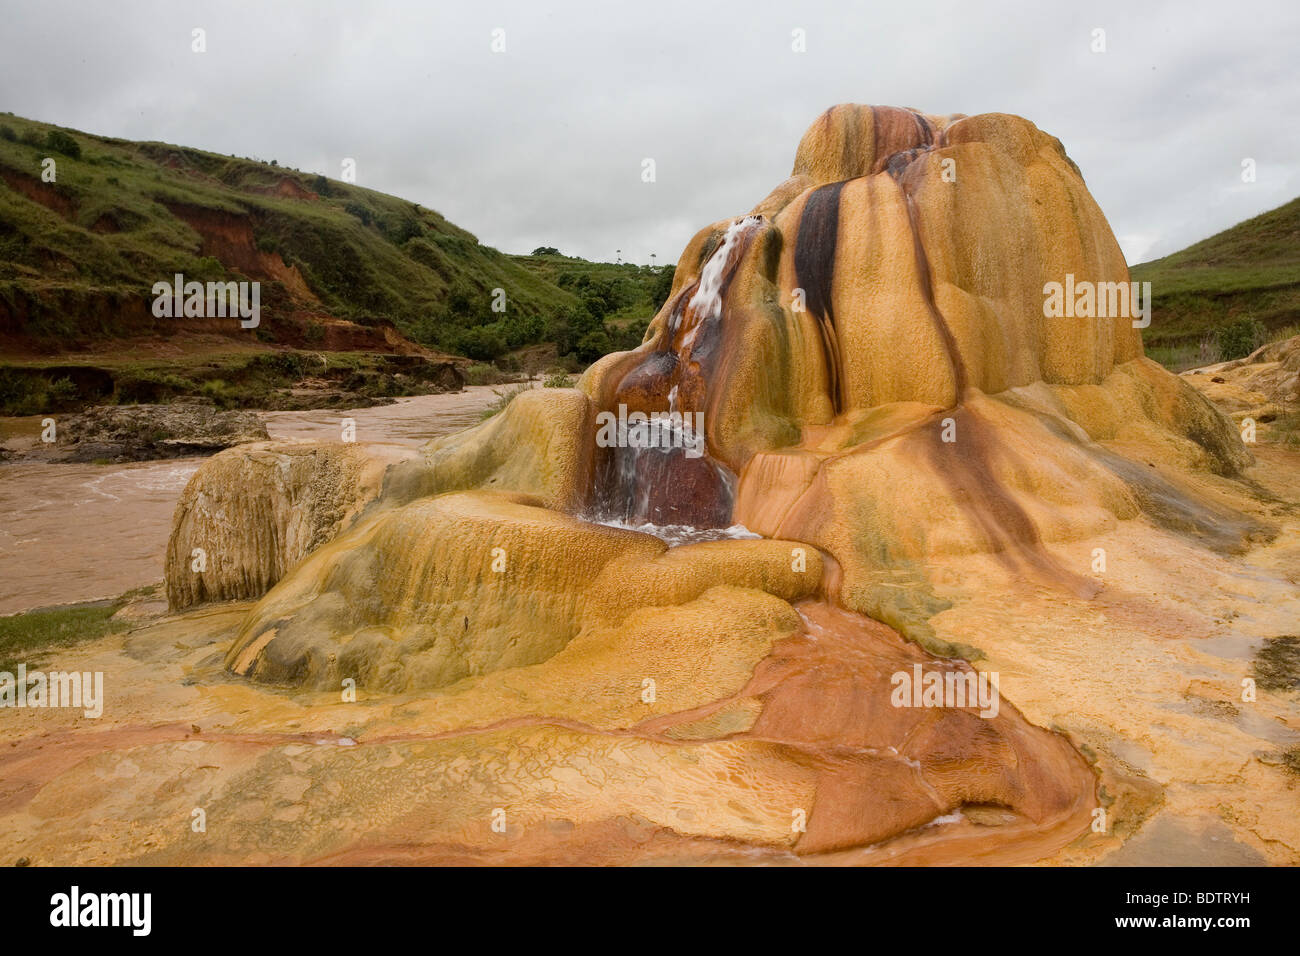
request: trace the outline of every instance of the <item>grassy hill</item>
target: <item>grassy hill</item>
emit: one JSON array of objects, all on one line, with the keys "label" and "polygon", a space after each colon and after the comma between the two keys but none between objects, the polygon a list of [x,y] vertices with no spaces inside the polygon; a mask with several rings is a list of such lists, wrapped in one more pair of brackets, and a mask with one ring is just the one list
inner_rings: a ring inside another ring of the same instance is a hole
[{"label": "grassy hill", "polygon": [[[362,187],[266,162],[159,143],[122,141],[0,113],[0,414],[29,414],[73,408],[91,401],[159,401],[199,396],[223,403],[286,407],[325,399],[302,395],[304,380],[338,379],[354,386],[333,402],[407,394],[435,379],[396,358],[461,356],[501,368],[534,371],[559,362],[572,371],[612,350],[635,346],[671,282],[672,269],[600,263],[554,254],[511,256],[489,247],[433,210]],[[238,319],[154,317],[152,287],[178,274],[197,282],[256,280],[261,284],[261,323],[255,330],[241,329]],[[498,369],[471,365],[471,380],[499,381]],[[505,291],[505,311],[493,310],[497,288]]]},{"label": "grassy hill", "polygon": [[1175,368],[1242,356],[1267,341],[1295,331],[1300,319],[1300,197],[1166,257],[1132,267],[1130,271],[1134,281],[1150,281],[1153,295],[1152,324],[1142,333],[1149,355]]},{"label": "grassy hill", "polygon": [[[0,123],[0,249],[0,335],[12,342],[61,349],[71,341],[164,332],[177,320],[155,319],[149,311],[152,284],[180,272],[197,281],[251,279],[262,281],[263,322],[257,336],[272,343],[296,315],[317,313],[371,325],[386,321],[423,344],[458,353],[481,325],[496,325],[511,346],[544,340],[548,321],[579,304],[577,298],[428,209],[365,188],[263,162],[162,144],[101,137],[3,114]],[[492,312],[493,288],[506,290],[507,312]],[[42,181],[43,160],[56,162],[56,182]]]}]

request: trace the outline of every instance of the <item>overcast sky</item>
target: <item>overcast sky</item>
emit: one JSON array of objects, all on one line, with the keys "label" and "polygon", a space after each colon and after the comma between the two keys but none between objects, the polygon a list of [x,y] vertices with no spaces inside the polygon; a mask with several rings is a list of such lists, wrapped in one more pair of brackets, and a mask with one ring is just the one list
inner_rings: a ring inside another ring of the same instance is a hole
[{"label": "overcast sky", "polygon": [[[102,134],[187,145],[339,176],[344,157],[356,159],[357,183],[433,207],[489,245],[513,253],[547,244],[587,258],[674,262],[691,234],[714,220],[743,213],[788,175],[801,132],[831,103],[854,102],[911,106],[933,113],[1012,111],[1059,137],[1081,169],[1132,264],[1165,254],[1300,195],[1300,5],[1294,0],[1235,2],[1005,3],[613,2],[253,2],[0,0],[0,111]],[[642,159],[655,159],[657,182],[641,182]],[[206,30],[206,53],[191,52],[195,27]],[[1256,160],[1256,182],[1241,182],[1244,158]],[[791,50],[795,29],[806,31],[806,53]],[[1096,28],[1105,30],[1105,53],[1091,52]],[[505,52],[491,50],[496,28],[504,30]]]}]

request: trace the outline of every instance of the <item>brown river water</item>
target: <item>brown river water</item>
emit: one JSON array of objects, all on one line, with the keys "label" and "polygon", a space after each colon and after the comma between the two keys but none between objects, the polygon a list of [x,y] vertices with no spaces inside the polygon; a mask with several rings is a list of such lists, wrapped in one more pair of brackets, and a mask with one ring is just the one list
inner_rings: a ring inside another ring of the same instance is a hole
[{"label": "brown river water", "polygon": [[[22,461],[0,465],[0,615],[42,607],[106,598],[161,580],[164,554],[176,501],[203,458],[188,458],[114,465],[62,464]],[[331,409],[262,413],[273,440],[339,440],[341,418],[352,418],[356,424],[356,440],[418,445],[429,439],[477,424],[484,409],[492,405],[503,387],[471,386],[460,392],[402,398],[390,405],[350,410]]]}]

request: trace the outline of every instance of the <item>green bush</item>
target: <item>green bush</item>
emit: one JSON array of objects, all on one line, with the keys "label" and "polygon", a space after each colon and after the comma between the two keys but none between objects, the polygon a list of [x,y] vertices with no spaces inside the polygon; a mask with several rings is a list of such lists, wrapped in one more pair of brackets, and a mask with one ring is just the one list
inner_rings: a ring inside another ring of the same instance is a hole
[{"label": "green bush", "polygon": [[303,357],[299,352],[277,351],[258,355],[250,364],[259,369],[267,371],[275,375],[291,378],[297,380],[303,377],[305,366]]},{"label": "green bush", "polygon": [[228,389],[227,383],[221,379],[217,378],[204,381],[199,389],[200,395],[211,398],[218,404],[226,397]]},{"label": "green bush", "polygon": [[16,141],[17,137],[12,127],[5,124],[0,126],[0,139],[12,142]]},{"label": "green bush", "polygon": [[81,159],[81,148],[77,141],[64,131],[52,128],[47,135],[45,144],[49,149],[63,154],[75,159]]},{"label": "green bush", "polygon": [[505,337],[496,326],[481,326],[460,331],[454,338],[455,350],[469,358],[481,361],[492,361],[506,352],[508,347]]},{"label": "green bush", "polygon": [[39,414],[45,410],[47,398],[46,386],[44,380],[37,376],[28,376],[9,369],[0,369],[0,413],[9,416],[21,416]]},{"label": "green bush", "polygon": [[359,202],[353,201],[346,203],[344,208],[350,214],[359,219],[364,226],[370,226],[372,217],[370,210]]},{"label": "green bush", "polygon": [[1245,357],[1255,350],[1265,339],[1266,331],[1260,323],[1253,318],[1247,318],[1218,329],[1217,338],[1220,353],[1223,361]]},{"label": "green bush", "polygon": [[575,351],[580,361],[587,362],[593,362],[612,351],[613,345],[610,337],[605,330],[602,328],[588,333],[578,342]]},{"label": "green bush", "polygon": [[490,364],[475,362],[463,370],[467,385],[481,385],[492,384],[499,380],[500,374],[496,368]]},{"label": "green bush", "polygon": [[543,382],[543,387],[548,388],[567,388],[572,387],[573,381],[563,368],[552,368],[547,370],[546,376]]},{"label": "green bush", "polygon": [[78,398],[79,390],[69,377],[62,377],[53,381],[49,386],[48,399],[51,404],[61,406],[69,404]]}]

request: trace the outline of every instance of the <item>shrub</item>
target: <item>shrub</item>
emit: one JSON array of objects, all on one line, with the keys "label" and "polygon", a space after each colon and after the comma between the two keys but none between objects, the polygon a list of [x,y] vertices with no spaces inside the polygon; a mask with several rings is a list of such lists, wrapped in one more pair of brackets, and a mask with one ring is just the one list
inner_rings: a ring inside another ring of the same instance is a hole
[{"label": "shrub", "polygon": [[1218,329],[1217,337],[1219,349],[1223,360],[1230,360],[1247,356],[1257,348],[1265,338],[1266,332],[1262,325],[1254,318],[1247,318]]},{"label": "shrub", "polygon": [[52,129],[47,135],[45,144],[49,149],[63,154],[75,159],[81,159],[81,148],[77,141],[63,130]]},{"label": "shrub", "polygon": [[229,390],[229,386],[224,380],[217,378],[204,381],[199,390],[199,395],[212,399],[219,407],[228,398]]},{"label": "shrub", "polygon": [[543,383],[543,387],[550,388],[567,388],[572,387],[573,383],[571,378],[563,368],[554,367],[547,370]]},{"label": "shrub", "polygon": [[0,369],[0,415],[21,416],[38,414],[45,410],[46,398],[46,386],[44,380],[38,376],[28,376],[10,369]]},{"label": "shrub", "polygon": [[481,385],[492,384],[498,381],[500,377],[499,371],[493,366],[489,364],[475,362],[464,369],[465,380],[468,385]]},{"label": "shrub", "polygon": [[461,331],[454,339],[456,351],[472,359],[483,361],[492,361],[508,350],[505,338],[499,329],[494,326],[481,326]]},{"label": "shrub", "polygon": [[12,128],[6,124],[0,126],[0,138],[12,142],[17,140],[16,134]]},{"label": "shrub", "polygon": [[610,338],[603,328],[588,333],[578,342],[574,350],[579,360],[585,362],[593,362],[612,351],[613,346]]},{"label": "shrub", "polygon": [[79,394],[77,386],[67,377],[62,377],[53,381],[49,386],[48,399],[52,405],[66,405],[76,400]]},{"label": "shrub", "polygon": [[277,376],[287,377],[297,380],[303,378],[305,367],[303,357],[300,353],[287,351],[263,353],[255,357],[252,364]]},{"label": "shrub", "polygon": [[360,220],[363,225],[368,227],[371,222],[371,214],[369,209],[357,201],[352,201],[345,204],[345,211]]}]

